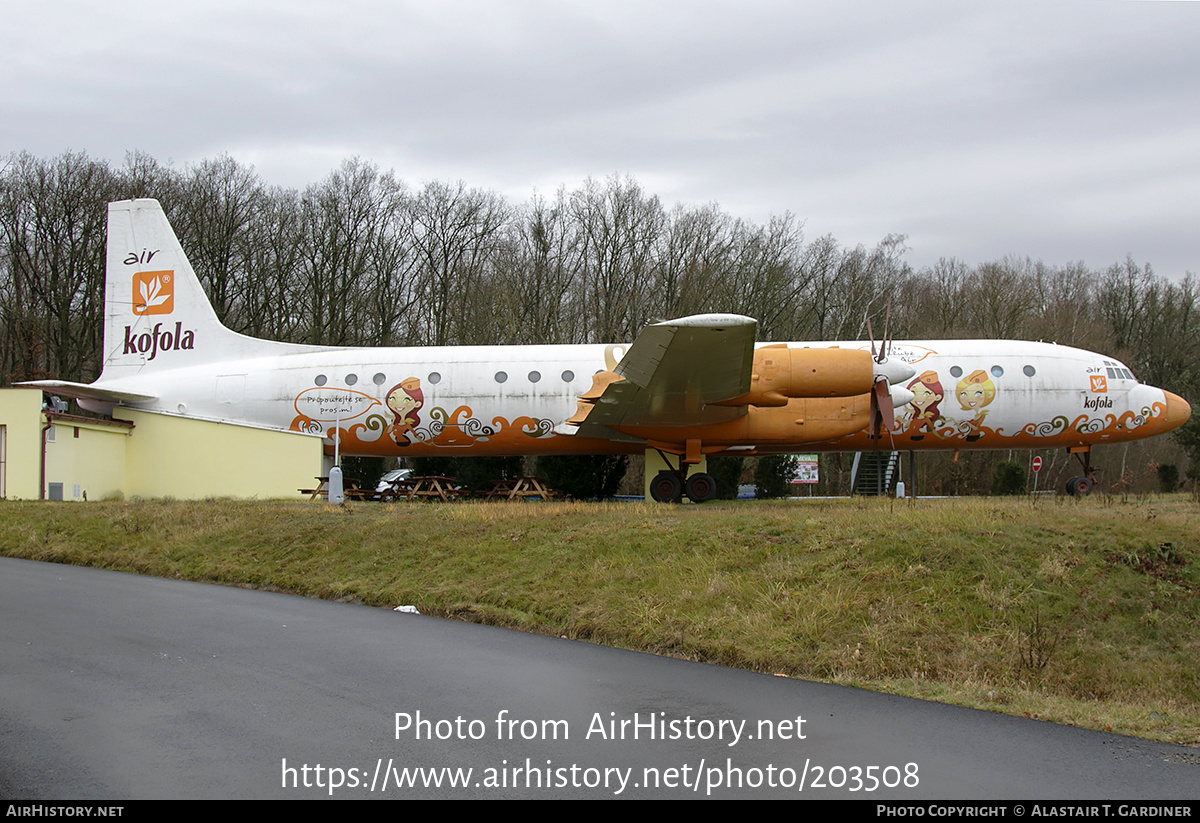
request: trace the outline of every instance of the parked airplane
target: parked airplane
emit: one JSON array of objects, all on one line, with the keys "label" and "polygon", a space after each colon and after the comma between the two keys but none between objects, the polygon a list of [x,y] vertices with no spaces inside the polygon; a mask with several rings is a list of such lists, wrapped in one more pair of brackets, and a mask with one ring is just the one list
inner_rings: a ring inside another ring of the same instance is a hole
[{"label": "parked airplane", "polygon": [[711,475],[690,472],[706,455],[875,450],[1066,448],[1079,456],[1083,472],[1069,483],[1071,492],[1089,492],[1094,481],[1089,452],[1097,444],[1133,440],[1168,432],[1188,420],[1191,407],[1180,396],[1138,382],[1124,365],[1109,357],[1064,346],[1019,341],[971,340],[894,342],[755,344],[755,320],[728,314],[701,315],[648,325],[632,344],[387,348],[324,347],[259,340],[230,331],[220,323],[157,200],[112,202],[109,209],[103,373],[92,385],[50,380],[28,383],[77,400],[86,409],[108,414],[118,405],[164,414],[200,418],[339,438],[341,453],[392,456],[659,453],[677,457],[679,469],[658,474],[650,486],[655,500],[709,499],[716,493]]}]

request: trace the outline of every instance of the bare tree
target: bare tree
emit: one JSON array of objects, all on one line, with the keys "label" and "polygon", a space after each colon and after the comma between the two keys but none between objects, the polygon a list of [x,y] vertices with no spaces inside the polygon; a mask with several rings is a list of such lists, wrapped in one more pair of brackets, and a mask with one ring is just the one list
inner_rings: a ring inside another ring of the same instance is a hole
[{"label": "bare tree", "polygon": [[734,311],[736,297],[725,287],[733,266],[734,238],[734,222],[714,203],[698,208],[675,207],[670,213],[661,240],[655,281],[651,296],[651,311],[659,317],[669,318],[714,311]]},{"label": "bare tree", "polygon": [[507,217],[508,207],[498,195],[478,189],[468,189],[461,181],[454,185],[438,182],[428,182],[412,201],[413,242],[420,259],[420,270],[424,286],[420,306],[427,336],[425,343],[435,345],[483,342],[478,338],[489,331],[477,321],[490,316],[490,309],[480,298],[485,287],[482,278]]},{"label": "bare tree", "polygon": [[1101,324],[1094,322],[1097,275],[1086,267],[1082,261],[1069,263],[1064,266],[1046,266],[1039,261],[1035,266],[1034,279],[1036,299],[1031,320],[1028,326],[1030,337],[1053,342],[1057,342],[1092,350],[1103,348],[1109,344]]},{"label": "bare tree", "polygon": [[247,275],[251,228],[265,207],[266,194],[263,183],[252,167],[242,165],[227,155],[210,160],[203,160],[187,170],[171,206],[172,223],[206,291],[218,317],[228,325],[240,331],[253,326],[253,320],[234,310]]},{"label": "bare tree", "polygon": [[583,320],[575,294],[581,287],[579,276],[578,236],[570,222],[569,207],[565,190],[560,188],[554,201],[548,201],[536,194],[528,204],[513,215],[503,240],[498,246],[493,269],[498,286],[496,318],[503,327],[500,337],[505,343],[568,343],[583,338]]},{"label": "bare tree", "polygon": [[69,153],[45,162],[26,154],[12,156],[0,190],[0,229],[4,245],[3,320],[10,343],[4,362],[9,379],[27,379],[40,377],[93,378],[98,374],[102,342],[102,313],[104,289],[106,204],[116,190],[116,180],[106,164],[90,160],[86,155]]},{"label": "bare tree", "polygon": [[579,248],[585,305],[592,322],[588,337],[591,342],[631,340],[650,316],[648,301],[655,251],[665,220],[663,210],[657,197],[647,196],[638,184],[630,178],[613,176],[600,183],[590,178],[570,196],[571,212],[580,236]]},{"label": "bare tree", "polygon": [[939,258],[933,267],[921,271],[911,279],[897,308],[903,314],[908,334],[916,337],[939,338],[964,336],[963,320],[967,313],[965,290],[971,274],[971,268],[957,258]]},{"label": "bare tree", "polygon": [[802,246],[802,228],[790,213],[772,216],[764,227],[738,221],[734,227],[733,236],[731,280],[737,295],[735,312],[757,318],[759,322],[758,336],[765,340],[782,340],[798,325],[801,297],[808,283],[808,274],[799,263]]},{"label": "bare tree", "polygon": [[256,218],[249,226],[245,244],[245,278],[239,290],[239,324],[245,333],[264,338],[300,342],[308,339],[310,324],[302,310],[306,303],[301,270],[305,247],[300,195],[293,189],[273,189],[265,194]]},{"label": "bare tree", "polygon": [[972,327],[978,335],[986,338],[1009,339],[1020,337],[1033,309],[1036,292],[1031,260],[1007,257],[1000,261],[982,264],[976,268],[964,290]]},{"label": "bare tree", "polygon": [[366,336],[359,323],[370,314],[364,296],[375,279],[372,267],[378,247],[389,227],[388,220],[394,209],[393,201],[399,194],[401,188],[390,172],[382,175],[374,165],[356,158],[345,162],[321,184],[308,187],[300,199],[302,249],[300,278],[308,311],[308,342],[341,345],[356,345]]}]

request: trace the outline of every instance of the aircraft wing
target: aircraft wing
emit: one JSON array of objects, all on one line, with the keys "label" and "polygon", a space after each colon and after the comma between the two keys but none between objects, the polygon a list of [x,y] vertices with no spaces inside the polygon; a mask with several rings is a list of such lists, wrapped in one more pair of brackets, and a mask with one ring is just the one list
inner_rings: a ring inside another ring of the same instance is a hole
[{"label": "aircraft wing", "polygon": [[151,395],[107,389],[91,384],[85,384],[56,380],[25,381],[14,385],[40,388],[53,394],[80,399],[97,401],[101,403],[112,404],[126,404],[152,401],[158,399],[156,395]]},{"label": "aircraft wing", "polygon": [[[744,396],[750,391],[756,324],[753,318],[727,314],[705,314],[649,325],[642,331],[613,371],[619,379],[609,382],[582,419],[583,404],[572,421],[578,425],[577,435],[589,437],[621,438],[612,426],[647,426],[654,427],[695,426],[722,422],[744,415],[747,408],[710,405]],[[581,398],[586,402],[596,389]]]}]

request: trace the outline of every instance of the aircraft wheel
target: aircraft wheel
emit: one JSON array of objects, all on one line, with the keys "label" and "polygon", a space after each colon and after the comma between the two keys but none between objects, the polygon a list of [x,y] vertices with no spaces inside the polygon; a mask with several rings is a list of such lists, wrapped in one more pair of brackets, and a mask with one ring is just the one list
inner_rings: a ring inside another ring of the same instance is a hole
[{"label": "aircraft wheel", "polygon": [[661,471],[651,482],[650,487],[651,497],[658,502],[673,502],[679,499],[682,489],[682,484],[679,478],[675,473],[668,471]]},{"label": "aircraft wheel", "polygon": [[717,491],[715,480],[708,473],[700,473],[689,476],[685,484],[684,489],[689,499],[696,503],[706,502],[715,498]]},{"label": "aircraft wheel", "polygon": [[1074,493],[1078,496],[1085,496],[1090,495],[1093,485],[1089,479],[1084,476],[1079,476],[1077,480]]}]

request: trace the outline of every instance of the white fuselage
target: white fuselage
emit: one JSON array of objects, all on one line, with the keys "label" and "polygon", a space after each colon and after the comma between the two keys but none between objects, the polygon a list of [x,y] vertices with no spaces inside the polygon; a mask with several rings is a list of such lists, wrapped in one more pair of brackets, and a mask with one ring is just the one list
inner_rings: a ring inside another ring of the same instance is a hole
[{"label": "white fuselage", "polygon": [[[599,344],[483,347],[351,348],[289,347],[294,353],[219,362],[130,376],[104,383],[109,389],[156,394],[157,400],[136,405],[149,411],[332,436],[333,428],[342,428],[345,453],[424,455],[463,450],[476,454],[506,454],[639,452],[646,446],[633,440],[611,441],[565,437],[554,432],[575,411],[577,398],[591,387],[593,374],[611,369],[627,347]],[[892,434],[881,442],[855,435],[817,443],[798,438],[793,443],[732,443],[728,445],[770,451],[877,448],[992,448],[1073,446],[1148,436],[1167,421],[1172,394],[1138,383],[1124,366],[1104,356],[1064,346],[1018,341],[954,341],[895,342],[891,354],[912,366],[916,375],[905,383],[916,395],[910,405],[898,407]],[[402,412],[388,392],[406,380],[420,386],[421,400],[406,416],[416,422],[398,439],[387,434]],[[845,343],[788,343],[789,347],[868,349],[868,342]]]}]

